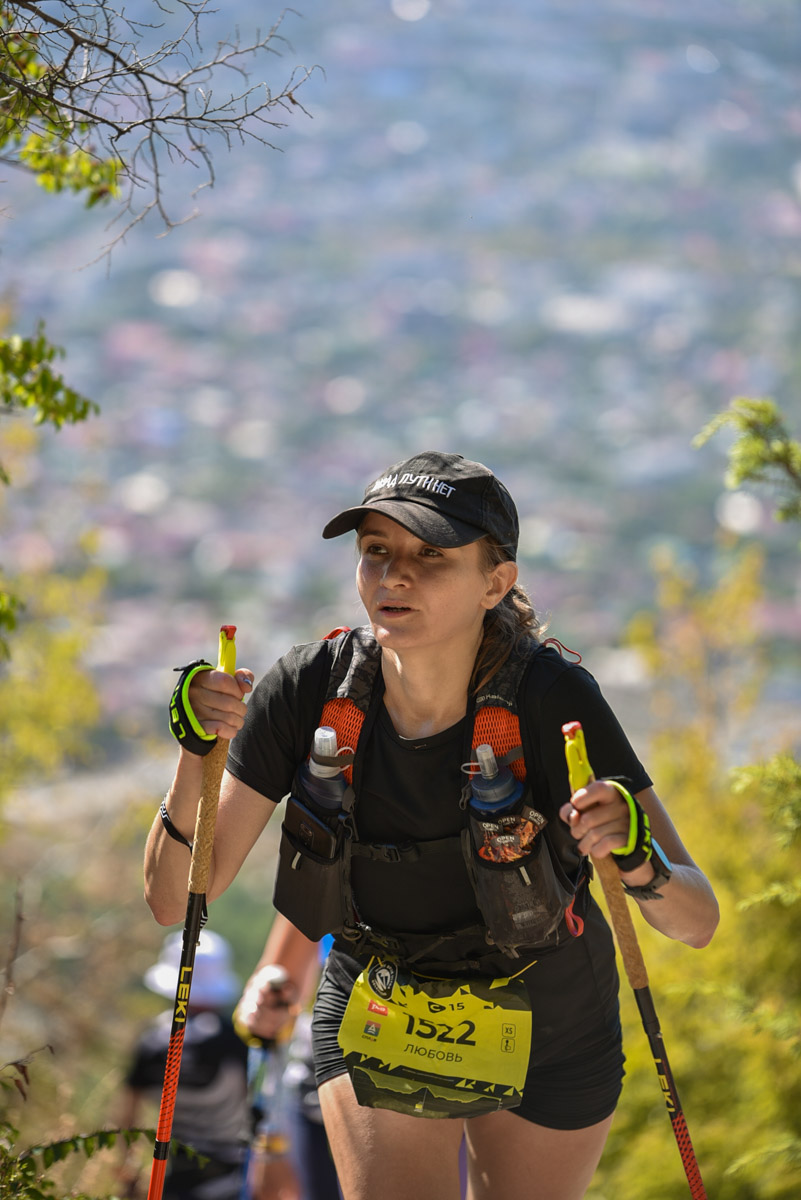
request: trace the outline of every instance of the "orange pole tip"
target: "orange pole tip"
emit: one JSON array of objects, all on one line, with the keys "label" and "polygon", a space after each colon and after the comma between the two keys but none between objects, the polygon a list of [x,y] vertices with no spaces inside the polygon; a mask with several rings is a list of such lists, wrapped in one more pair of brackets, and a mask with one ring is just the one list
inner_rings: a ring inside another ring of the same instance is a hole
[{"label": "orange pole tip", "polygon": [[562,733],[567,737],[574,736],[582,728],[581,723],[577,721],[573,721],[565,724],[562,727]]},{"label": "orange pole tip", "polygon": [[220,628],[220,632],[225,634],[228,640],[232,640],[235,636],[237,627],[234,625],[222,625]]}]

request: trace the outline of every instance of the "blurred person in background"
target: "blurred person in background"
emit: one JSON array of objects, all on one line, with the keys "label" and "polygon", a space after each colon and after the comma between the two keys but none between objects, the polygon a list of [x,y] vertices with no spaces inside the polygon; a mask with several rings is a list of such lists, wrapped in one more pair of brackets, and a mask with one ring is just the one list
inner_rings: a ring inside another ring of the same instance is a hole
[{"label": "blurred person in background", "polygon": [[[234,1029],[230,1013],[241,986],[231,967],[231,949],[226,939],[209,930],[202,931],[197,945],[171,1136],[182,1145],[170,1152],[162,1200],[239,1200],[247,1147],[248,1128],[247,1089],[247,1049]],[[146,1105],[158,1106],[162,1091],[173,1012],[171,1008],[163,1012],[139,1035],[125,1079],[125,1087],[120,1106],[120,1126],[127,1129],[140,1126]],[[157,994],[175,1001],[182,946],[182,932],[167,936],[159,958],[144,974],[144,985]],[[130,1197],[140,1194],[138,1178],[131,1177],[128,1164],[122,1169]],[[203,1156],[203,1163],[183,1146]]]},{"label": "blurred person in background", "polygon": [[323,1123],[314,1075],[310,1004],[316,991],[321,965],[333,939],[327,938],[321,944],[309,940],[280,913],[275,916],[261,956],[235,1010],[234,1021],[238,1033],[249,1046],[249,1076],[254,1129],[247,1172],[247,1200],[337,1200],[341,1197]]}]

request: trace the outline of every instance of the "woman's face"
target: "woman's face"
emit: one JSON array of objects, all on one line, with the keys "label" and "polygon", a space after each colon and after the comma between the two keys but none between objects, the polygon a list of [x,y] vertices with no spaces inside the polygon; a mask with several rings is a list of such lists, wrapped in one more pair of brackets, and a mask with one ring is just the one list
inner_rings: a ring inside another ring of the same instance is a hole
[{"label": "woman's face", "polygon": [[514,563],[503,563],[488,573],[484,569],[482,551],[478,542],[452,549],[440,548],[423,541],[392,520],[376,513],[366,516],[359,531],[358,591],[377,639],[382,646],[397,650],[448,646],[452,650],[460,646],[473,655],[480,641],[485,612],[499,602],[515,581],[517,572]]}]

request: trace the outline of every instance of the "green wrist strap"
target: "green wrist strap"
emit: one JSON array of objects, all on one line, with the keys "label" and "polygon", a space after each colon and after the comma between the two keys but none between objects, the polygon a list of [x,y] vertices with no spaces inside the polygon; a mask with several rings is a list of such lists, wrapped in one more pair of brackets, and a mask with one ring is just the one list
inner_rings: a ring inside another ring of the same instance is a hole
[{"label": "green wrist strap", "polygon": [[637,801],[620,781],[613,779],[605,779],[604,782],[615,788],[627,804],[629,812],[629,827],[627,841],[623,847],[612,851],[616,864],[620,870],[626,872],[634,870],[650,859],[652,853],[650,823],[648,816]]},{"label": "green wrist strap", "polygon": [[171,697],[169,709],[170,715],[170,730],[180,745],[195,755],[204,756],[212,750],[217,741],[217,736],[206,733],[193,711],[188,696],[189,687],[193,679],[199,672],[213,669],[212,665],[201,659],[193,662],[182,668],[174,668],[181,672]]}]

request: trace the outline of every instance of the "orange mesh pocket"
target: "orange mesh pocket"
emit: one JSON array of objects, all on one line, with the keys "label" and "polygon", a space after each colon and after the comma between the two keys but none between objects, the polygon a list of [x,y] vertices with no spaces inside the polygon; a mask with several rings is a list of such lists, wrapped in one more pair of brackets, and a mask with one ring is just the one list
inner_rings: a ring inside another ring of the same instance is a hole
[{"label": "orange mesh pocket", "polygon": [[[345,698],[336,698],[325,702],[319,724],[333,728],[337,735],[337,743],[339,750],[349,748],[355,751],[365,716],[352,700]],[[343,773],[348,783],[352,785],[352,765],[343,766]]]},{"label": "orange mesh pocket", "polygon": [[[516,715],[503,708],[484,706],[476,712],[473,731],[473,749],[482,744],[491,744],[497,758],[503,757],[509,750],[521,746],[521,738],[519,721]],[[522,756],[509,764],[513,774],[519,780],[524,780],[526,776],[524,760]]]}]

